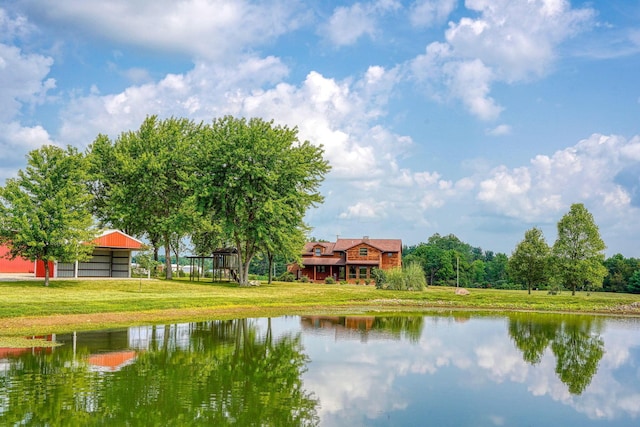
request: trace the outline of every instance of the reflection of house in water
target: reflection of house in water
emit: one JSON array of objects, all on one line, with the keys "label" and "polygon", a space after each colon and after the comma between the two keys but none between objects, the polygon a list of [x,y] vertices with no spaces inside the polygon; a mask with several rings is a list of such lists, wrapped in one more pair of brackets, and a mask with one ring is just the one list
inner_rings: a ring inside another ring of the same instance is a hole
[{"label": "reflection of house in water", "polygon": [[122,351],[103,353],[91,354],[87,360],[90,365],[92,370],[103,372],[114,372],[134,363],[137,357],[136,351],[131,350],[127,351]]},{"label": "reflection of house in water", "polygon": [[[18,348],[6,347],[0,347],[0,373],[8,371],[10,364],[10,359],[15,359],[26,354],[47,353],[51,353],[54,349],[51,347],[30,347],[26,348],[22,347]],[[49,341],[55,341],[55,335],[49,335],[45,337],[33,337],[36,338],[43,338]]]},{"label": "reflection of house in water", "polygon": [[364,342],[368,341],[370,338],[375,339],[398,339],[394,335],[385,330],[375,329],[376,316],[301,316],[301,325],[303,330],[321,333],[333,332],[336,340],[359,339]]}]

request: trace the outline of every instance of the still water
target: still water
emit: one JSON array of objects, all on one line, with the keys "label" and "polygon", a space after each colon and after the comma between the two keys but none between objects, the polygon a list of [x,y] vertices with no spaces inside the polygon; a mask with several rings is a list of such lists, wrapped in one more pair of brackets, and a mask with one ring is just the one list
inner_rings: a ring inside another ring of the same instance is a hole
[{"label": "still water", "polygon": [[290,317],[201,322],[50,336],[62,345],[52,349],[0,349],[0,425],[53,426],[95,425],[166,426],[198,425],[217,426],[512,426],[640,426],[640,320],[568,315],[515,314],[503,316],[457,313],[433,315],[380,317]]}]

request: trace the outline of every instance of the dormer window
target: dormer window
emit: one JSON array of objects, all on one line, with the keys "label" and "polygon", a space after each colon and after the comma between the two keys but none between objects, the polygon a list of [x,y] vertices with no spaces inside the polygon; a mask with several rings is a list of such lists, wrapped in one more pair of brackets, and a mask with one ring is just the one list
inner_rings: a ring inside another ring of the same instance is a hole
[{"label": "dormer window", "polygon": [[317,247],[314,250],[314,255],[317,256],[321,256],[321,248]]},{"label": "dormer window", "polygon": [[367,256],[368,254],[368,248],[364,247],[361,247],[359,250],[359,255],[362,256]]}]

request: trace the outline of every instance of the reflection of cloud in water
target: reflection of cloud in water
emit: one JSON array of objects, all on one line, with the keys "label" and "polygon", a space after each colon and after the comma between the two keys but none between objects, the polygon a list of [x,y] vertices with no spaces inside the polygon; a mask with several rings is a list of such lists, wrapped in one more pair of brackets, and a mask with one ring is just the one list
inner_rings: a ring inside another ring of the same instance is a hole
[{"label": "reflection of cloud in water", "polygon": [[511,344],[503,339],[497,339],[488,344],[476,348],[475,352],[478,357],[478,366],[488,371],[491,380],[499,383],[506,379],[516,383],[528,383],[527,389],[535,396],[548,396],[554,400],[570,406],[592,419],[615,419],[623,413],[635,418],[640,415],[640,397],[635,390],[617,380],[614,376],[615,370],[629,362],[631,348],[640,348],[640,337],[620,330],[609,328],[611,332],[606,330],[601,334],[606,346],[605,355],[600,362],[598,371],[587,389],[579,396],[572,395],[556,374],[556,360],[548,348],[535,370],[522,360],[521,353]]},{"label": "reflection of cloud in water", "polygon": [[[369,414],[374,418],[381,413],[392,410],[404,409],[406,405],[399,392],[393,389],[394,380],[398,370],[383,361],[378,361],[371,357],[367,357],[369,363],[349,362],[312,363],[309,370],[304,376],[305,389],[314,390],[320,401],[318,412],[323,423],[329,425],[349,425],[363,414]],[[352,359],[365,359],[360,355],[352,355]]]},{"label": "reflection of cloud in water", "polygon": [[[462,371],[468,374],[460,377],[459,381],[468,384],[481,384],[488,381],[497,384],[507,383],[522,384],[532,396],[549,398],[568,406],[592,419],[615,419],[627,415],[633,418],[640,416],[640,398],[637,387],[620,380],[617,369],[630,369],[631,349],[640,349],[640,336],[621,329],[611,320],[601,334],[606,346],[606,351],[590,384],[580,396],[572,395],[556,373],[556,358],[549,346],[543,353],[539,363],[534,366],[524,361],[522,354],[514,345],[505,329],[496,334],[496,322],[477,319],[465,324],[447,323],[427,317],[419,342],[375,340],[366,342],[346,341],[324,342],[319,353],[309,352],[312,361],[304,378],[306,387],[316,393],[321,403],[319,414],[325,425],[357,425],[364,413],[373,419],[395,409],[407,407],[422,397],[409,394],[404,390],[400,378],[424,375],[428,378],[414,380],[429,383],[428,376],[434,376],[444,369]],[[503,415],[486,415],[494,426],[505,422]],[[637,380],[638,371],[634,371],[632,376]]]}]

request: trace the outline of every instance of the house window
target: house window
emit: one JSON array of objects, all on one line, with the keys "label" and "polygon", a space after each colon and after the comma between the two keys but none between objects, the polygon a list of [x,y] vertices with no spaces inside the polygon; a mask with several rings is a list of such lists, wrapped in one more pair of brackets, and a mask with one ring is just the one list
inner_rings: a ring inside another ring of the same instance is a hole
[{"label": "house window", "polygon": [[368,248],[364,247],[361,247],[359,250],[359,255],[362,256],[367,256],[368,254]]},{"label": "house window", "polygon": [[390,252],[386,255],[389,257],[392,257],[393,255],[394,254]]},{"label": "house window", "polygon": [[359,278],[363,279],[367,278],[367,272],[368,268],[366,267],[359,267]]},{"label": "house window", "polygon": [[319,273],[325,273],[326,271],[326,266],[316,266],[316,272]]},{"label": "house window", "polygon": [[321,248],[315,248],[315,256],[321,256]]},{"label": "house window", "polygon": [[356,277],[356,267],[354,266],[349,266],[349,278],[351,279],[355,279]]}]

